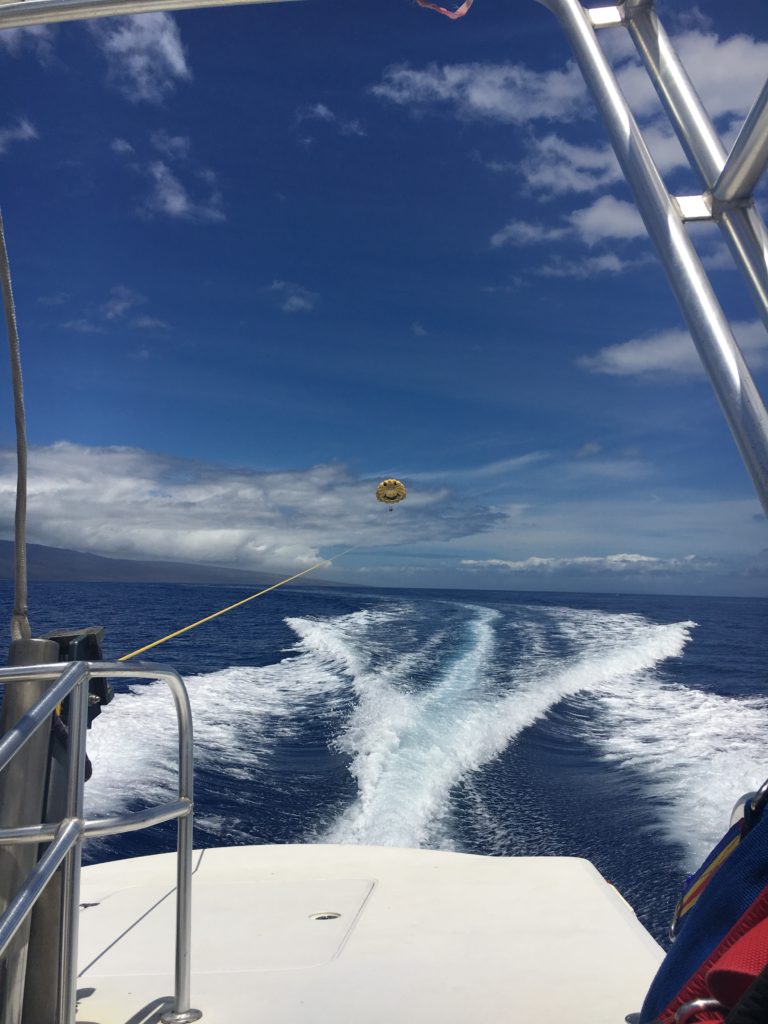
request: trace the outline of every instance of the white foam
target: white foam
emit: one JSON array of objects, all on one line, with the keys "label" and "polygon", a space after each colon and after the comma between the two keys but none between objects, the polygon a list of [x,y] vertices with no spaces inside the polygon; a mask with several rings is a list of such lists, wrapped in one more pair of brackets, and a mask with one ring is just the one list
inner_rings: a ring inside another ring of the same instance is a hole
[{"label": "white foam", "polygon": [[730,811],[736,800],[747,791],[755,791],[768,775],[768,756],[765,749],[765,738],[768,733],[768,700],[725,697],[665,682],[646,675],[629,684],[616,683],[599,695],[599,713],[588,726],[589,733],[601,746],[607,759],[640,771],[655,800],[659,820],[668,839],[683,846],[685,866],[690,870],[696,867],[727,828]]},{"label": "white foam", "polygon": [[359,797],[341,816],[328,833],[328,841],[403,846],[414,846],[427,841],[430,826],[442,808],[456,779],[474,764],[470,739],[472,711],[482,702],[482,673],[493,646],[492,620],[500,613],[482,608],[472,624],[471,646],[446,669],[433,688],[415,691],[401,688],[385,674],[360,674],[354,680],[359,702],[343,735],[337,741],[339,749],[352,756],[351,771],[358,784]]},{"label": "white foam", "polygon": [[[185,679],[193,711],[196,765],[213,769],[236,779],[250,778],[267,760],[274,743],[282,736],[295,734],[308,714],[332,713],[360,660],[352,646],[344,643],[344,635],[364,635],[370,627],[385,620],[386,612],[363,611],[337,618],[335,631],[314,619],[287,619],[299,638],[290,657],[263,667],[234,667]],[[86,788],[86,814],[95,815],[115,813],[128,806],[153,803],[168,799],[176,784],[177,749],[175,712],[168,689],[162,684],[134,685],[129,693],[119,694],[96,721],[88,739],[89,754],[94,763],[94,773]]]},{"label": "white foam", "polygon": [[470,772],[498,756],[514,738],[567,695],[633,679],[665,659],[682,654],[692,623],[656,626],[637,616],[613,616],[554,608],[550,617],[559,624],[578,653],[570,656],[542,656],[540,629],[533,629],[534,647],[509,677],[505,695],[499,696],[498,688],[482,685],[492,670],[493,622],[499,613],[483,608],[476,610],[472,644],[458,661],[450,665],[428,692],[407,692],[378,677],[356,677],[359,704],[338,746],[353,757],[351,769],[360,789],[357,801],[344,811],[327,836],[330,841],[416,846],[434,841],[446,812],[451,789]]},{"label": "white foam", "polygon": [[[654,664],[643,666],[642,659],[633,665],[626,660],[623,671],[597,679],[585,701],[590,713],[578,719],[585,735],[600,746],[606,759],[638,772],[654,801],[656,815],[666,839],[682,847],[686,868],[695,868],[726,829],[731,807],[743,793],[758,788],[768,774],[768,760],[764,746],[768,725],[768,703],[765,699],[725,697],[666,681],[653,671]],[[658,649],[659,661],[682,654],[695,623],[685,622],[659,628],[638,615],[607,615],[563,609],[550,609],[559,630],[576,648],[591,649],[593,658],[613,651],[608,660],[622,660],[621,648],[627,643],[640,652],[646,639],[651,645],[664,638]]]},{"label": "white foam", "polygon": [[[252,779],[269,768],[270,756],[279,738],[297,734],[309,717],[327,714],[337,721],[351,709],[336,743],[348,757],[359,795],[327,829],[327,840],[411,846],[451,844],[445,830],[453,787],[496,756],[559,701],[581,692],[589,695],[589,712],[574,725],[600,746],[606,758],[641,772],[657,802],[659,819],[670,838],[685,844],[689,863],[697,861],[720,832],[730,804],[743,791],[757,786],[768,769],[760,751],[768,722],[768,706],[762,701],[718,697],[661,681],[655,671],[664,660],[682,655],[694,623],[658,625],[636,615],[617,615],[564,608],[517,608],[514,633],[504,632],[505,640],[519,646],[514,669],[497,636],[498,610],[470,607],[466,648],[446,658],[456,638],[442,629],[405,641],[416,609],[397,604],[331,618],[294,618],[287,620],[298,639],[286,658],[265,667],[235,667],[186,679],[195,721],[197,765],[233,779]],[[142,685],[119,697],[104,711],[89,736],[89,750],[96,766],[86,790],[87,813],[94,815],[167,799],[175,784],[176,747],[173,703],[162,685]],[[397,633],[403,653],[393,653],[393,628]],[[432,683],[414,687],[412,676]]]}]

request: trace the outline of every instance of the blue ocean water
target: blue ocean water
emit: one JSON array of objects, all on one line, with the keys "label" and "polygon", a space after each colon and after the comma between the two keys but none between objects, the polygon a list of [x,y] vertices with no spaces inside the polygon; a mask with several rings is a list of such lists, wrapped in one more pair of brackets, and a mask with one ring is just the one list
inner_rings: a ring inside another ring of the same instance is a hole
[{"label": "blue ocean water", "polygon": [[[249,843],[334,842],[425,846],[493,855],[572,855],[588,857],[625,896],[649,930],[662,942],[683,879],[725,829],[733,802],[768,776],[766,658],[768,600],[607,595],[305,588],[291,587],[234,611],[152,653],[182,671],[189,688],[196,730],[197,846]],[[86,788],[88,812],[107,815],[169,798],[176,768],[174,714],[168,691],[156,684],[125,684],[88,734],[94,773]],[[55,628],[101,624],[106,627],[105,657],[114,658],[247,594],[239,589],[152,584],[33,583],[29,607],[36,636]],[[89,844],[89,861],[173,849],[172,825]]]}]

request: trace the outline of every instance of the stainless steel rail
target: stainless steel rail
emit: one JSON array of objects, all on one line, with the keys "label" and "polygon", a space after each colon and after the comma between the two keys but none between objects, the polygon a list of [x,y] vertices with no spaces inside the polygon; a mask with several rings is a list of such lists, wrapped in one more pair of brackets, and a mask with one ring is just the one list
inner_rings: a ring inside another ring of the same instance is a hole
[{"label": "stainless steel rail", "polygon": [[768,161],[768,80],[746,119],[729,155],[721,174],[713,189],[714,198],[724,202],[735,201],[749,197],[754,189]]},{"label": "stainless steel rail", "polygon": [[[58,1024],[75,1024],[77,971],[77,933],[82,842],[89,837],[112,835],[144,828],[173,819],[178,819],[175,990],[173,1008],[161,1018],[164,1024],[187,1024],[202,1017],[201,1012],[190,1007],[190,958],[193,803],[193,743],[191,711],[184,682],[172,668],[145,663],[77,662],[62,668],[62,664],[0,669],[0,686],[44,680],[57,681],[0,741],[0,772],[5,768],[66,697],[70,697],[69,733],[67,759],[67,797],[66,816],[62,821],[0,830],[0,845],[47,842],[51,843],[0,918],[0,959],[59,867],[63,870],[62,958],[58,981]],[[150,678],[167,684],[174,701],[178,725],[179,747],[178,799],[117,817],[84,820],[83,806],[88,694],[88,681],[93,677]]]},{"label": "stainless steel rail", "polygon": [[54,841],[33,869],[24,886],[10,904],[0,920],[0,952],[8,946],[56,870],[80,837],[80,830],[77,821],[64,821],[56,831]]},{"label": "stainless steel rail", "polygon": [[76,20],[154,12],[273,2],[285,2],[285,0],[18,0],[14,2],[0,1],[0,28],[9,28]]},{"label": "stainless steel rail", "polygon": [[[748,198],[766,161],[765,141],[766,129],[765,106],[768,99],[768,85],[763,91],[742,129],[729,157],[719,136],[653,7],[644,5],[630,8],[626,13],[626,25],[689,160],[714,198],[713,212],[737,265],[746,278],[759,313],[768,329],[768,235],[763,221],[753,203]],[[734,183],[741,190],[738,198],[730,193],[730,183]],[[763,139],[762,150],[759,144],[761,123]],[[735,174],[737,167],[742,169],[737,181]]]},{"label": "stainless steel rail", "polygon": [[[596,38],[593,15],[576,0],[537,0],[558,18],[568,37],[583,76],[609,133],[611,144],[687,324],[701,361],[708,375],[762,505],[768,516],[768,414],[732,331],[699,258],[687,234],[680,207],[667,190],[612,69]],[[601,24],[615,24],[614,16],[630,26],[646,24],[654,39],[644,41],[635,29],[635,39],[648,64],[658,64],[659,74],[652,76],[658,88],[665,84],[680,97],[686,82],[677,73],[677,66],[665,51],[665,38],[653,14],[653,0],[628,0],[624,5],[606,9],[611,17],[596,20]],[[755,144],[761,144],[763,119],[759,109],[755,121],[757,127],[749,133]],[[705,125],[690,118],[691,131],[686,147],[693,154],[694,130],[703,133]],[[755,292],[759,292],[759,270],[756,265]],[[711,145],[705,159],[715,158]],[[747,261],[757,254],[744,252]],[[746,232],[741,241],[747,246]]]}]

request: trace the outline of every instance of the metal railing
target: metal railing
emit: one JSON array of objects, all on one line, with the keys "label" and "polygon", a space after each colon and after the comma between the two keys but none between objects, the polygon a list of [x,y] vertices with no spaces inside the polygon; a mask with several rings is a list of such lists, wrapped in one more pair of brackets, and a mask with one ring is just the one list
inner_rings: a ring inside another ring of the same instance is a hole
[{"label": "metal railing", "polygon": [[[0,669],[0,686],[47,680],[56,680],[43,696],[0,741],[0,772],[51,717],[60,703],[69,696],[66,801],[66,813],[61,821],[0,830],[0,846],[24,843],[50,843],[0,918],[0,959],[58,869],[62,868],[61,958],[58,967],[58,1024],[75,1024],[77,978],[78,920],[82,842],[87,838],[108,836],[133,831],[178,818],[175,987],[173,1008],[161,1018],[167,1024],[183,1024],[200,1019],[201,1012],[190,1008],[190,961],[193,800],[193,743],[191,710],[184,682],[174,669],[147,663],[75,662],[64,667],[60,664]],[[143,678],[166,682],[174,700],[178,726],[178,799],[116,817],[87,820],[83,814],[88,700],[88,682],[93,677]]]},{"label": "metal railing", "polygon": [[[631,0],[587,9],[579,0],[537,0],[557,17],[569,40],[582,75],[603,120],[615,154],[684,317],[766,515],[768,511],[768,413],[723,310],[686,229],[688,220],[711,220],[720,226],[737,264],[745,276],[760,315],[768,327],[768,233],[750,195],[768,159],[768,84],[758,97],[729,156],[726,152],[655,12],[655,0]],[[623,25],[629,32],[680,142],[707,190],[698,197],[677,197],[669,193],[597,35],[599,30]]]},{"label": "metal railing", "polygon": [[278,0],[18,0],[11,2],[0,0],[0,28],[22,27],[33,24],[43,24],[101,17],[117,16],[160,11],[278,2]]}]

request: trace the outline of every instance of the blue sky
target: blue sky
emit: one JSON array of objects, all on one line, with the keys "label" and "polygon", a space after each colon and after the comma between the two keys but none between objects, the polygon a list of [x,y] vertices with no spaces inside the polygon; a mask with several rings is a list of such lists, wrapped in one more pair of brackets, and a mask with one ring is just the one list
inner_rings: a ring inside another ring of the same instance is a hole
[{"label": "blue sky", "polygon": [[[555,18],[533,0],[512,4],[478,0],[466,18],[452,23],[407,1],[305,2],[114,19],[0,34],[0,182],[24,352],[32,468],[30,540],[108,555],[178,559],[293,571],[353,543],[360,547],[333,567],[333,577],[362,584],[731,593],[768,593],[768,530],[747,476],[596,119]],[[731,4],[659,0],[659,10],[724,137],[731,141],[768,67],[768,18],[763,0]],[[604,35],[624,89],[673,192],[699,192],[621,29]],[[764,391],[768,340],[715,228],[697,228],[696,243]],[[7,405],[0,438],[0,507],[7,537],[12,525],[12,422]],[[410,500],[390,514],[372,499],[376,481],[391,474],[407,481]],[[91,479],[96,493],[83,502],[83,483]]]}]

